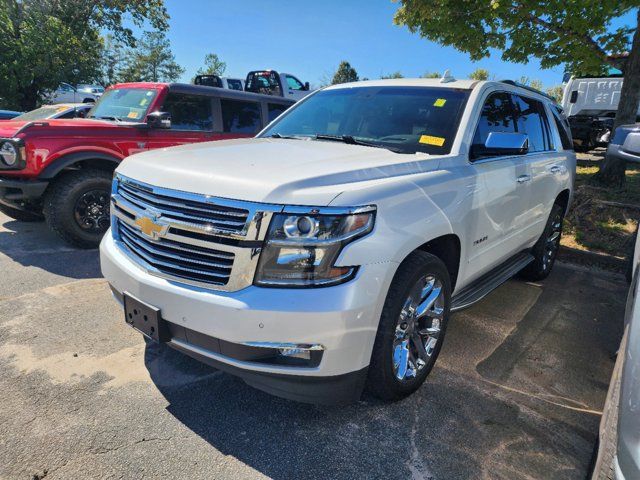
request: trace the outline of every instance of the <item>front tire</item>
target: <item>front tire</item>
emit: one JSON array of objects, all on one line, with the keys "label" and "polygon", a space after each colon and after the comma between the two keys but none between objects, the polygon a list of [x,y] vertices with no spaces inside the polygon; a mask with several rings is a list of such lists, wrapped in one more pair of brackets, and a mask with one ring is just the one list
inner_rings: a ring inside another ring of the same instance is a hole
[{"label": "front tire", "polygon": [[367,390],[377,397],[386,400],[399,400],[416,391],[424,382],[434,365],[439,353],[443,342],[449,315],[451,300],[451,287],[449,274],[445,265],[439,258],[425,252],[417,251],[411,254],[400,266],[389,289],[385,302],[374,344],[367,380]]},{"label": "front tire", "polygon": [[564,208],[560,205],[554,204],[543,233],[531,251],[535,259],[523,269],[518,275],[528,281],[538,281],[547,277],[550,273],[553,267],[559,249],[562,232],[562,227],[564,215]]},{"label": "front tire", "polygon": [[40,222],[44,220],[42,213],[34,210],[34,211],[25,210],[13,207],[4,203],[0,203],[0,212],[13,219],[18,221],[27,222]]},{"label": "front tire", "polygon": [[82,248],[96,248],[109,226],[110,220],[109,216],[111,181],[112,174],[102,170],[80,170],[68,173],[52,184],[45,197],[44,208],[45,219],[50,228],[69,244]]}]

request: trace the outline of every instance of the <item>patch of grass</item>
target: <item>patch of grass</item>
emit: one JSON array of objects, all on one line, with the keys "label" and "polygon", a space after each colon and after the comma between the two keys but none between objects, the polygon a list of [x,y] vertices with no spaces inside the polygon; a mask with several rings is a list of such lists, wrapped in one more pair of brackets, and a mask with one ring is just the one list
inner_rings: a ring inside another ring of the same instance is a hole
[{"label": "patch of grass", "polygon": [[[594,181],[594,177],[598,170],[599,166],[578,166],[576,174],[576,187],[573,204],[565,220],[565,234],[561,243],[568,247],[595,251],[623,258],[629,251],[640,216],[640,209],[632,207],[640,205],[640,168],[636,166],[628,168],[626,172],[626,186],[622,189],[603,188]],[[603,201],[627,205],[630,207],[621,207],[604,204]]]}]

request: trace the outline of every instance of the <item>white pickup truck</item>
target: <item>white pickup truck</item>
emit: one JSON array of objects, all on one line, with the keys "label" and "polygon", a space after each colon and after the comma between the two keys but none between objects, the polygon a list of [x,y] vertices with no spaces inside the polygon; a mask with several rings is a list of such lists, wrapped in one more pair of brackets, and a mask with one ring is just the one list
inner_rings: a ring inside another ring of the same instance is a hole
[{"label": "white pickup truck", "polygon": [[123,307],[126,322],[150,338],[238,376],[259,389],[291,399],[313,403],[342,404],[358,400],[364,388],[383,399],[400,399],[417,390],[435,364],[451,313],[474,303],[515,274],[540,281],[550,273],[558,250],[563,218],[572,197],[576,159],[566,121],[550,98],[529,89],[502,82],[453,81],[449,78],[370,81],[329,87],[313,93],[270,124],[255,138],[195,144],[134,155],[119,165],[112,185],[112,228],[101,244],[102,271]]}]

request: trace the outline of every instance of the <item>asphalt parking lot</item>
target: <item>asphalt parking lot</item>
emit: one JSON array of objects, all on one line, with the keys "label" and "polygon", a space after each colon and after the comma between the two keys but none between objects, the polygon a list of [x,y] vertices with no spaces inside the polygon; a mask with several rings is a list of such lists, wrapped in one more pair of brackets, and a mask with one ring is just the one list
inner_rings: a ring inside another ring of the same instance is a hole
[{"label": "asphalt parking lot", "polygon": [[583,479],[590,459],[615,353],[621,335],[626,286],[621,276],[560,264],[542,285],[512,280],[471,309],[453,315],[442,354],[430,378],[417,394],[398,403],[384,404],[368,397],[353,406],[339,408],[317,407],[278,399],[246,386],[242,381],[202,365],[167,348],[149,344],[124,324],[121,313],[100,273],[97,251],[80,251],[66,247],[41,225],[16,222],[0,215],[0,479],[141,478],[319,478],[449,479],[454,478],[543,479]]}]

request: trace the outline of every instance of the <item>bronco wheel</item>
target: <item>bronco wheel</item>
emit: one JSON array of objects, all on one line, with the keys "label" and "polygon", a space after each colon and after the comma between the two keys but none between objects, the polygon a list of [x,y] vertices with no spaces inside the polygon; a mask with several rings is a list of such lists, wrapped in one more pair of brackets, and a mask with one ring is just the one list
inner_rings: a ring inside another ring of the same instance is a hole
[{"label": "bronco wheel", "polygon": [[534,255],[534,260],[521,271],[519,275],[524,279],[534,281],[541,280],[547,277],[550,273],[554,264],[560,245],[560,241],[562,233],[562,226],[564,214],[564,210],[562,206],[554,204],[543,233],[530,252]]},{"label": "bronco wheel", "polygon": [[100,170],[81,170],[66,174],[53,184],[45,196],[44,215],[49,226],[53,230],[68,243],[83,248],[94,248],[98,246],[102,237],[109,227],[110,221],[110,201],[111,173]]},{"label": "bronco wheel", "polygon": [[42,213],[36,210],[31,211],[29,210],[25,210],[13,207],[4,203],[0,203],[0,212],[15,220],[26,222],[39,222],[44,220]]},{"label": "bronco wheel", "polygon": [[427,253],[418,251],[413,253],[401,264],[388,292],[375,341],[368,373],[367,386],[368,390],[378,397],[387,400],[396,400],[406,397],[420,387],[433,367],[443,342],[449,315],[451,291],[449,274],[443,262],[436,257]]}]

